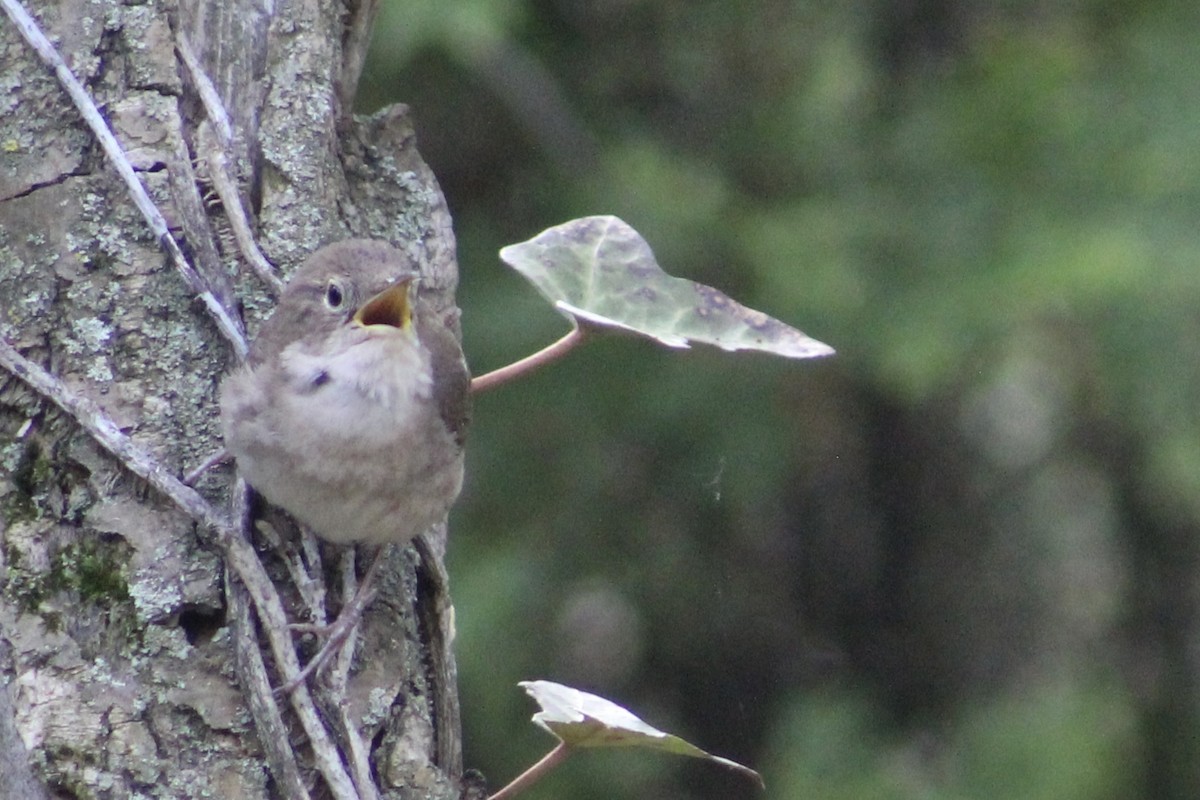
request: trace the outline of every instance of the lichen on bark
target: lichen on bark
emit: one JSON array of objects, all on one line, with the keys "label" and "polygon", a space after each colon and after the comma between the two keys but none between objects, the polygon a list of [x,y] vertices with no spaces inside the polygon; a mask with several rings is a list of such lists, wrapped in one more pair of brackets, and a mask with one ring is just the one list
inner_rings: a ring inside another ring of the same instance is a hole
[{"label": "lichen on bark", "polygon": [[[11,374],[0,371],[0,686],[17,738],[0,738],[6,765],[16,753],[35,782],[73,797],[278,797],[238,675],[223,563],[198,525],[100,448],[70,418]],[[272,17],[257,3],[62,1],[31,3],[29,9],[97,102],[175,235],[225,300],[241,299],[251,331],[273,306],[269,291],[245,272],[222,219],[223,209],[202,200],[204,165],[197,157],[197,133],[205,112],[175,52],[179,34],[186,36],[224,101],[236,134],[228,155],[265,252],[285,274],[318,245],[350,236],[380,237],[419,254],[444,308],[452,307],[457,271],[448,214],[435,181],[417,156],[405,110],[396,108],[359,121],[344,115],[343,4],[319,0],[276,1]],[[0,22],[0,336],[76,392],[100,405],[132,440],[180,475],[219,446],[215,388],[233,357],[207,315],[175,272],[53,76],[5,21]],[[410,781],[423,797],[457,797],[460,772],[453,662],[447,642],[445,583],[434,549],[399,552],[365,623],[360,661],[346,697],[374,747],[375,773],[385,794]],[[226,466],[205,474],[198,487],[213,503],[226,503],[233,473]],[[325,791],[300,747],[301,778],[316,797]]]}]

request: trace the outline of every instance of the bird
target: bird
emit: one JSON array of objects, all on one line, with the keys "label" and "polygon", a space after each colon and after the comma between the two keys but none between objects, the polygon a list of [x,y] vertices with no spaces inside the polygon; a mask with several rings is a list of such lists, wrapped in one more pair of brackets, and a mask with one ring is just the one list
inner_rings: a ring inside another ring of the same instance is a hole
[{"label": "bird", "polygon": [[[464,471],[464,439],[469,420],[470,377],[455,328],[457,311],[442,314],[420,296],[418,267],[407,253],[381,240],[349,239],[319,248],[300,266],[284,288],[276,308],[252,342],[246,360],[222,380],[219,402],[225,445],[247,483],[268,502],[286,511],[322,538],[333,543],[405,544],[443,519],[461,491]],[[359,596],[367,592],[383,553],[382,547],[359,588]]]}]

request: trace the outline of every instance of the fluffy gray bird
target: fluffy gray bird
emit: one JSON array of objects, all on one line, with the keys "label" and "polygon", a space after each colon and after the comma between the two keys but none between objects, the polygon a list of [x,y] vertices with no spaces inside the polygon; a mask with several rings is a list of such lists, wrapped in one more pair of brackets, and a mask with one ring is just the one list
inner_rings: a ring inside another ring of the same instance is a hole
[{"label": "fluffy gray bird", "polygon": [[331,542],[406,543],[444,517],[460,491],[463,477],[463,437],[467,423],[470,380],[460,345],[446,321],[416,295],[416,269],[408,256],[383,241],[349,240],[327,246],[313,254],[288,282],[276,309],[251,346],[248,360],[223,380],[220,401],[225,443],[247,481],[270,502],[284,509]]}]

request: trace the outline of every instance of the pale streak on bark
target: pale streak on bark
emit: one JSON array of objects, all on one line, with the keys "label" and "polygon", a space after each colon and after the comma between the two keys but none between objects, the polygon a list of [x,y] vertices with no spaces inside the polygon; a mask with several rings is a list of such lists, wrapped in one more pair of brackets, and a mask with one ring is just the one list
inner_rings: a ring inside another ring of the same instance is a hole
[{"label": "pale streak on bark", "polygon": [[[284,677],[299,674],[300,666],[291,639],[283,606],[273,584],[246,538],[236,531],[230,530],[226,533],[218,530],[219,538],[226,560],[238,573],[250,594],[265,631],[279,670]],[[290,695],[292,705],[310,742],[317,765],[333,796],[339,800],[361,800],[352,780],[345,770],[337,748],[319,715],[307,687],[301,684]],[[236,492],[246,492],[244,482],[239,479]],[[227,538],[229,542],[227,547],[220,540]]]},{"label": "pale streak on bark", "polygon": [[[322,630],[326,637],[326,642],[312,659],[279,690],[282,693],[290,693],[307,681],[309,677],[320,672],[328,660],[343,651],[343,646],[348,644],[352,650],[355,633],[364,611],[377,594],[374,589],[366,592],[354,592],[350,600],[344,602],[337,618],[327,625],[290,625],[290,630]],[[371,585],[374,576],[383,565],[389,547],[384,545],[373,559],[362,581],[363,585]]]},{"label": "pale streak on bark", "polygon": [[[356,640],[357,625],[347,637],[346,641],[338,651],[333,663],[329,669],[329,685],[344,696],[348,681]],[[342,555],[340,562],[341,598],[353,598],[357,594],[358,584],[356,573],[356,548],[348,548]]]}]

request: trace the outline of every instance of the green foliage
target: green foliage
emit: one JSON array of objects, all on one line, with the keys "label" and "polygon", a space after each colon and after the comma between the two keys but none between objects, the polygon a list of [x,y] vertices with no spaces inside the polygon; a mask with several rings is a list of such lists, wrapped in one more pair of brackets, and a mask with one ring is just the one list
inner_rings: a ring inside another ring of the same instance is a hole
[{"label": "green foliage", "polygon": [[[386,5],[372,86],[414,106],[423,152],[446,187],[459,238],[467,353],[480,374],[556,339],[562,323],[495,261],[499,248],[573,216],[617,214],[642,234],[667,272],[715,287],[836,347],[837,359],[796,365],[711,352],[663,353],[640,341],[600,341],[524,382],[480,398],[469,452],[470,476],[451,541],[470,762],[494,777],[514,774],[540,751],[536,741],[505,733],[525,723],[520,701],[501,701],[514,681],[539,675],[626,698],[675,730],[754,767],[771,760],[767,779],[781,797],[1193,797],[1200,755],[1176,744],[1200,737],[1200,679],[1190,654],[1200,618],[1200,431],[1196,311],[1200,296],[1200,85],[1193,77],[1200,7],[1184,2],[836,3],[515,3],[476,1],[407,29],[410,3]],[[593,773],[564,794],[668,796],[626,784],[609,791]],[[829,671],[888,710],[824,694]],[[1123,784],[1114,778],[1144,750],[1153,768]],[[583,608],[595,626],[576,641],[563,620]],[[1121,671],[1149,683],[1131,691],[1106,677]],[[674,795],[721,797],[719,786],[690,787]],[[793,703],[806,709],[795,722],[770,726]],[[955,724],[913,734],[927,718]]]},{"label": "green foliage", "polygon": [[1118,686],[1102,683],[1083,685],[1061,681],[1035,687],[1021,696],[1008,696],[978,703],[955,722],[939,725],[936,733],[915,730],[905,735],[885,734],[878,710],[860,693],[833,691],[805,697],[794,703],[772,739],[773,762],[765,778],[780,796],[820,800],[992,798],[996,800],[1096,800],[1129,797],[1134,777],[1127,768],[1134,729],[1132,709]]}]

